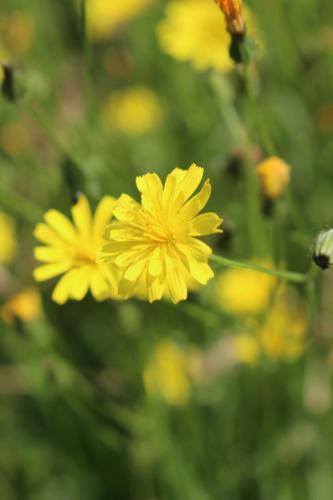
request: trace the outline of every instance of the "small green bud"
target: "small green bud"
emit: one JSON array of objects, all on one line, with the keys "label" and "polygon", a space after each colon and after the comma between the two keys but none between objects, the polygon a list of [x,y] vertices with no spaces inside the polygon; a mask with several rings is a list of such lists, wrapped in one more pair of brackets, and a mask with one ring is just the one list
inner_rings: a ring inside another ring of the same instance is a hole
[{"label": "small green bud", "polygon": [[315,246],[313,254],[313,260],[315,264],[324,270],[328,268],[333,266],[333,228],[325,231],[320,232],[316,239]]}]

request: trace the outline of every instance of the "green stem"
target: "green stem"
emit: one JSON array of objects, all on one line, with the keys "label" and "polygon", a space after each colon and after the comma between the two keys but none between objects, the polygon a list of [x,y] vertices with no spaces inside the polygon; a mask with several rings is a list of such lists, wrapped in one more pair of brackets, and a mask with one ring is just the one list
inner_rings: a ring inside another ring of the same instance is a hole
[{"label": "green stem", "polygon": [[236,268],[240,268],[247,269],[259,272],[268,274],[293,282],[304,283],[309,281],[309,275],[294,272],[267,268],[263,266],[257,264],[246,262],[242,262],[229,259],[224,257],[218,256],[213,254],[210,258],[211,261],[219,266],[223,267]]}]

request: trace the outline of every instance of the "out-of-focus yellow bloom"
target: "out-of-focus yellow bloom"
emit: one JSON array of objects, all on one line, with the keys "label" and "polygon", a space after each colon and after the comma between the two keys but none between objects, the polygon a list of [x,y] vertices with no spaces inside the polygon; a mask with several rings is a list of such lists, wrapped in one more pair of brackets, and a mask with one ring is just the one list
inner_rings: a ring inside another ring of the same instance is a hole
[{"label": "out-of-focus yellow bloom", "polygon": [[133,18],[138,14],[154,0],[86,0],[86,8],[88,31],[93,39],[105,39],[112,35],[120,26]]},{"label": "out-of-focus yellow bloom", "polygon": [[3,48],[0,52],[1,55],[5,60],[9,58],[21,56],[29,50],[32,42],[33,32],[34,27],[31,18],[25,12],[15,11],[5,16],[1,16],[0,21],[0,30],[1,44]]},{"label": "out-of-focus yellow bloom", "polygon": [[[215,290],[215,295],[216,303],[227,312],[234,315],[253,315],[260,314],[268,307],[272,293],[277,284],[277,279],[271,275],[246,269],[236,268],[226,270],[220,274],[216,281]],[[270,263],[259,262],[266,267],[270,267]]]},{"label": "out-of-focus yellow bloom", "polygon": [[234,357],[239,361],[248,364],[253,364],[258,361],[258,359],[260,356],[260,345],[258,341],[254,335],[248,334],[239,334],[232,338],[232,345]]},{"label": "out-of-focus yellow bloom", "polygon": [[0,264],[6,264],[12,261],[16,254],[17,244],[15,232],[15,227],[14,222],[9,216],[2,212],[0,212]]},{"label": "out-of-focus yellow bloom", "polygon": [[150,360],[144,368],[143,377],[145,388],[147,392],[151,397],[158,396],[162,396],[168,404],[177,406],[185,404],[189,398],[191,389],[188,375],[189,365],[191,362],[187,355],[172,341],[164,340],[157,345]]},{"label": "out-of-focus yellow bloom", "polygon": [[12,297],[1,307],[0,311],[0,315],[3,320],[8,323],[12,323],[15,318],[18,318],[23,321],[32,321],[39,318],[41,315],[41,305],[40,296],[38,290],[34,287],[30,287],[23,290]]},{"label": "out-of-focus yellow bloom", "polygon": [[30,144],[29,138],[29,134],[27,128],[22,124],[18,122],[11,122],[0,128],[0,145],[4,150],[8,154],[12,156],[18,155],[23,152],[27,150]]},{"label": "out-of-focus yellow bloom", "polygon": [[[168,3],[166,11],[166,18],[159,23],[157,31],[160,44],[163,51],[180,61],[190,61],[196,70],[203,71],[207,69],[213,69],[224,72],[232,69],[234,64],[229,55],[230,37],[224,16],[219,11],[213,0],[173,0]],[[253,24],[251,13],[246,9],[244,13],[249,31],[251,32]]]},{"label": "out-of-focus yellow bloom", "polygon": [[256,168],[256,172],[259,179],[262,193],[267,198],[273,200],[281,196],[285,188],[289,184],[290,178],[290,166],[281,159],[277,157],[270,157],[261,162]]},{"label": "out-of-focus yellow bloom", "polygon": [[101,255],[102,260],[116,264],[122,271],[118,292],[122,297],[126,298],[134,294],[138,285],[143,282],[149,302],[161,299],[165,294],[169,295],[174,304],[187,298],[188,288],[187,284],[190,276],[200,284],[205,284],[215,275],[208,264],[208,258],[212,251],[210,247],[196,237],[221,232],[218,228],[222,221],[214,212],[199,214],[210,198],[211,188],[209,180],[206,181],[199,193],[190,198],[202,180],[204,169],[194,164],[187,170],[176,168],[167,176],[164,186],[157,174],[147,174],[136,178],[136,183],[141,195],[141,205],[127,195],[121,195],[113,212],[117,220],[110,224],[107,235],[109,240]]},{"label": "out-of-focus yellow bloom", "polygon": [[44,281],[63,274],[56,286],[52,295],[53,300],[59,304],[63,304],[69,299],[82,300],[87,293],[89,289],[96,300],[102,300],[116,295],[117,281],[115,266],[110,266],[96,262],[97,252],[103,244],[103,237],[106,226],[110,221],[116,200],[109,196],[104,197],[99,204],[93,218],[89,203],[85,195],[79,194],[76,202],[71,209],[74,225],[70,220],[57,210],[49,210],[44,217],[46,223],[41,223],[36,226],[34,234],[36,238],[48,246],[40,246],[35,248],[35,258],[45,264],[34,270],[34,276],[37,281]]},{"label": "out-of-focus yellow bloom", "polygon": [[103,124],[107,130],[117,130],[129,135],[139,135],[150,131],[158,125],[162,116],[162,110],[160,102],[157,96],[150,89],[142,87],[133,87],[110,96],[104,106],[102,117]]},{"label": "out-of-focus yellow bloom", "polygon": [[227,27],[230,34],[240,34],[244,33],[245,29],[245,23],[243,17],[242,10],[243,12],[242,0],[214,0],[223,12],[225,16]]},{"label": "out-of-focus yellow bloom", "polygon": [[284,300],[279,300],[272,308],[269,312],[263,326],[259,328],[257,335],[262,347],[262,351],[271,359],[278,359],[293,360],[303,353],[305,346],[305,337],[307,329],[308,317],[305,305],[290,305]]}]

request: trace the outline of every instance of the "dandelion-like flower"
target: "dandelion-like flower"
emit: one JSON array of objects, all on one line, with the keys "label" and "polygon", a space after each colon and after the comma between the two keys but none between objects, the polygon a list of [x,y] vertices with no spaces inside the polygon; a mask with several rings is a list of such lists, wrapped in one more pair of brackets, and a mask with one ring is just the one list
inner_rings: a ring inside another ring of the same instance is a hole
[{"label": "dandelion-like flower", "polygon": [[148,132],[155,128],[159,123],[161,119],[162,113],[161,105],[157,95],[148,88],[142,87],[133,87],[111,95],[104,105],[102,117],[104,125],[107,130],[117,130],[126,134],[135,136]]},{"label": "dandelion-like flower", "polygon": [[[162,50],[179,61],[190,61],[196,70],[202,71],[213,69],[223,72],[229,71],[235,66],[229,54],[230,39],[225,18],[219,11],[213,0],[173,0],[168,3],[165,17],[158,26],[157,33]],[[252,31],[253,24],[252,16],[248,9],[243,9],[249,31]]]},{"label": "dandelion-like flower", "polygon": [[222,221],[215,213],[199,214],[209,199],[211,192],[211,186],[208,179],[198,193],[190,198],[201,182],[204,170],[194,164],[187,170],[176,168],[167,176],[164,186],[157,174],[147,174],[137,178],[136,183],[141,195],[141,205],[127,195],[121,195],[112,213],[117,220],[111,223],[107,235],[109,242],[103,249],[101,260],[112,263],[122,268],[118,292],[122,297],[126,298],[135,293],[137,288],[144,288],[149,302],[161,299],[165,295],[169,295],[174,304],[187,298],[188,280],[192,278],[200,284],[206,284],[214,275],[208,263],[208,258],[212,251],[210,247],[196,237],[221,232],[218,228]]},{"label": "dandelion-like flower", "polygon": [[74,224],[59,211],[52,209],[44,215],[45,223],[38,224],[35,229],[34,234],[37,239],[47,246],[37,246],[34,253],[36,258],[44,264],[34,270],[34,278],[38,281],[43,281],[62,275],[53,291],[52,299],[59,304],[63,304],[69,299],[82,300],[87,293],[89,289],[96,300],[102,300],[115,295],[116,285],[115,269],[107,265],[96,262],[97,252],[103,244],[103,237],[106,227],[112,216],[112,211],[116,200],[109,196],[104,197],[100,202],[93,218],[87,197],[79,193],[76,201],[71,210]]}]

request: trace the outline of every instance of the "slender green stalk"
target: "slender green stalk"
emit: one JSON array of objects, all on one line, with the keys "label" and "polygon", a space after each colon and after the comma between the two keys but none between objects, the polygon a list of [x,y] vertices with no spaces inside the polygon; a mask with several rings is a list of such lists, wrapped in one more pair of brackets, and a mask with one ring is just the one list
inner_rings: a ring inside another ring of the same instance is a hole
[{"label": "slender green stalk", "polygon": [[215,255],[214,254],[209,258],[213,263],[221,267],[238,268],[249,269],[255,271],[272,275],[285,280],[293,282],[304,283],[309,281],[309,275],[294,272],[275,269],[267,268],[263,266],[257,264],[246,262],[242,262]]}]

